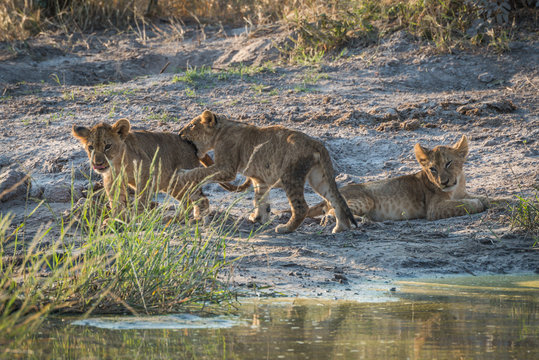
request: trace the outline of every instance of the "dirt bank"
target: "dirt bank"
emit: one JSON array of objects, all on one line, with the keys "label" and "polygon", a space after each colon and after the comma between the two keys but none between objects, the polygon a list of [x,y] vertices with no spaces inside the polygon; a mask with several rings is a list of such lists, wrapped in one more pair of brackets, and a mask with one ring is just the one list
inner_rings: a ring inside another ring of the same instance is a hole
[{"label": "dirt bank", "polygon": [[[47,199],[53,212],[43,208],[30,220],[36,228],[68,207],[72,167],[75,171],[74,189],[78,197],[89,184],[83,174],[89,172],[86,155],[69,133],[72,123],[88,125],[128,117],[136,128],[175,131],[206,108],[259,125],[282,124],[323,140],[333,157],[339,184],[379,179],[417,171],[418,167],[411,150],[416,142],[429,146],[455,143],[463,133],[470,138],[470,154],[467,167],[468,192],[495,197],[530,195],[539,181],[539,117],[538,113],[539,45],[533,42],[511,43],[512,52],[500,55],[481,53],[436,54],[427,46],[422,46],[402,32],[372,47],[351,49],[333,61],[304,66],[275,65],[280,53],[271,44],[286,42],[286,33],[274,27],[269,31],[248,33],[243,29],[188,31],[182,40],[149,34],[146,40],[131,34],[113,35],[99,34],[36,38],[24,44],[0,44],[0,183],[31,173],[31,197]],[[430,222],[422,220],[362,224],[358,229],[336,236],[313,220],[307,220],[294,235],[277,236],[272,228],[283,220],[278,214],[269,228],[246,240],[253,226],[243,219],[239,236],[230,243],[229,256],[243,256],[231,276],[233,283],[250,289],[269,285],[273,291],[310,296],[355,297],[374,283],[386,290],[394,286],[389,283],[398,278],[460,274],[539,272],[539,256],[530,239],[509,227],[504,210],[499,208],[475,215]],[[0,203],[0,212],[12,211],[19,222],[28,211],[22,192]],[[206,188],[214,207],[227,207],[237,195],[231,195],[212,184]],[[253,199],[249,193],[232,209],[235,217],[246,217]],[[289,207],[283,192],[272,190],[274,212]],[[318,197],[308,188],[308,202],[317,203]],[[211,72],[200,69],[203,65],[224,70]],[[197,66],[197,71],[184,75],[185,68]]]}]

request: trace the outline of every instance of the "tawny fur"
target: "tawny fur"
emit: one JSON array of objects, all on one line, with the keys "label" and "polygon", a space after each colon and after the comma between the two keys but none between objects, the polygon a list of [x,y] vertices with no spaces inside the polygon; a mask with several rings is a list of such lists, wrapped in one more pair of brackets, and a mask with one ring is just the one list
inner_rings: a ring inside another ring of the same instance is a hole
[{"label": "tawny fur", "polygon": [[[152,180],[157,182],[157,173],[159,172],[159,182],[153,190],[167,192],[180,201],[185,191],[174,179],[178,170],[199,167],[201,162],[204,166],[213,166],[213,160],[207,155],[199,159],[196,154],[194,146],[183,140],[176,134],[171,133],[140,131],[130,131],[130,122],[126,119],[120,119],[112,126],[104,123],[98,124],[90,129],[85,127],[73,125],[72,132],[73,136],[81,142],[88,155],[93,169],[102,176],[105,188],[112,208],[114,196],[111,191],[114,180],[121,172],[124,165],[128,185],[134,189],[137,195],[141,196],[141,204],[147,207],[149,199],[145,195],[152,191],[143,191],[149,181],[151,163],[157,151],[154,173],[156,177]],[[209,209],[209,202],[200,188],[192,191],[189,195],[190,200],[195,202],[194,207],[194,217],[198,218]],[[242,191],[250,184],[242,184],[243,188],[228,184],[219,184],[229,191]],[[125,186],[118,196],[121,206],[125,206],[127,202],[127,193]],[[140,171],[140,179],[137,179],[137,171]]]},{"label": "tawny fur", "polygon": [[355,224],[353,216],[336,186],[332,164],[327,150],[322,143],[302,133],[279,126],[258,127],[229,120],[222,116],[218,116],[209,111],[204,111],[202,115],[195,118],[180,131],[180,136],[195,145],[199,157],[214,149],[215,164],[206,168],[193,169],[183,173],[179,180],[183,185],[192,182],[197,183],[207,178],[221,182],[234,180],[238,172],[242,174],[253,182],[255,192],[254,201],[255,210],[249,220],[265,223],[270,219],[269,190],[275,186],[285,189],[293,214],[287,224],[277,226],[276,231],[280,233],[292,232],[302,223],[309,208],[304,198],[304,187],[307,180],[316,192],[329,202],[335,209],[337,223],[332,232],[339,232],[349,229],[351,222]]},{"label": "tawny fur", "polygon": [[[364,216],[375,221],[423,218],[433,220],[481,212],[485,210],[486,199],[472,196],[465,191],[466,183],[463,168],[468,152],[468,142],[466,136],[462,137],[454,146],[437,146],[431,150],[416,144],[414,149],[416,157],[422,168],[420,172],[385,180],[347,185],[339,189],[355,216]],[[322,202],[309,209],[307,216],[312,217],[323,215],[333,216],[333,209],[326,202]]]}]

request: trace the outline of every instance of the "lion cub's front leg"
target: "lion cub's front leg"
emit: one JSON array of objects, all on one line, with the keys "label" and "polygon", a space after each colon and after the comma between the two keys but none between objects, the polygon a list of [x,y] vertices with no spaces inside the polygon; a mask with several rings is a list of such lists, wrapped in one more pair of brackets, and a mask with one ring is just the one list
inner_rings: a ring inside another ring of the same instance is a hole
[{"label": "lion cub's front leg", "polygon": [[119,184],[115,183],[113,175],[112,170],[102,176],[103,180],[103,184],[109,201],[109,207],[111,212],[109,218],[104,221],[103,226],[107,226],[114,223],[115,219],[127,220],[127,207],[128,193],[127,186],[122,182]]},{"label": "lion cub's front leg", "polygon": [[269,198],[270,194],[269,192],[270,188],[265,184],[252,179],[254,187],[254,212],[249,216],[249,220],[253,222],[258,222],[264,224],[269,222],[270,218],[271,208]]},{"label": "lion cub's front leg", "polygon": [[474,198],[470,199],[448,200],[442,200],[437,198],[433,198],[428,205],[427,210],[427,220],[434,220],[459,216],[478,213],[484,211],[486,208],[483,202],[479,199]]},{"label": "lion cub's front leg", "polygon": [[199,186],[198,189],[194,183],[187,183],[181,179],[184,175],[189,173],[190,170],[186,169],[177,169],[174,176],[174,186],[171,195],[180,202],[186,200],[193,205],[193,218],[196,220],[204,220],[206,223],[209,219],[209,201]]}]

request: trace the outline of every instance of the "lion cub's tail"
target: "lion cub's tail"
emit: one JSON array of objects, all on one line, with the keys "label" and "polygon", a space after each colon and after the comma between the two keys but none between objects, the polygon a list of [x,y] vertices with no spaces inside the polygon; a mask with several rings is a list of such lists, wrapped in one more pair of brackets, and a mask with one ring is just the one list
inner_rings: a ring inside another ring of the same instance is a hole
[{"label": "lion cub's tail", "polygon": [[[335,181],[335,176],[333,167],[332,162],[327,149],[322,145],[320,151],[320,160],[324,174],[327,179],[329,186],[329,190],[337,200],[337,204],[329,204],[335,208],[337,206],[341,208],[344,212],[351,223],[358,227],[358,225],[347,203],[342,195],[339,191],[337,185]],[[317,208],[321,205],[319,204],[314,207]]]},{"label": "lion cub's tail", "polygon": [[[251,182],[250,178],[247,178],[244,182],[244,183],[240,185],[236,185],[229,183],[218,183],[222,188],[230,192],[242,192],[249,188],[251,184]],[[212,158],[207,154],[205,154],[203,158],[199,159],[200,162],[204,167],[208,167],[214,164],[214,162]]]}]

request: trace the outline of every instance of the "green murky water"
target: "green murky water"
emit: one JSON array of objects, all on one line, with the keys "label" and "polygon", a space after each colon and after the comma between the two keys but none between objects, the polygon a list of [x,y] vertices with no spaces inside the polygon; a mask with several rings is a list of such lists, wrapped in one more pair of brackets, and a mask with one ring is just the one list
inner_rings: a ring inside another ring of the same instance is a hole
[{"label": "green murky water", "polygon": [[7,358],[139,359],[421,359],[539,359],[539,276],[491,276],[428,280],[417,282],[401,282],[389,301],[377,303],[364,303],[289,299],[251,300],[242,304],[234,316],[203,318],[190,315],[145,318],[123,317],[110,318],[102,317],[77,322],[73,319],[58,319],[45,327],[42,333],[24,347],[3,354]]}]

